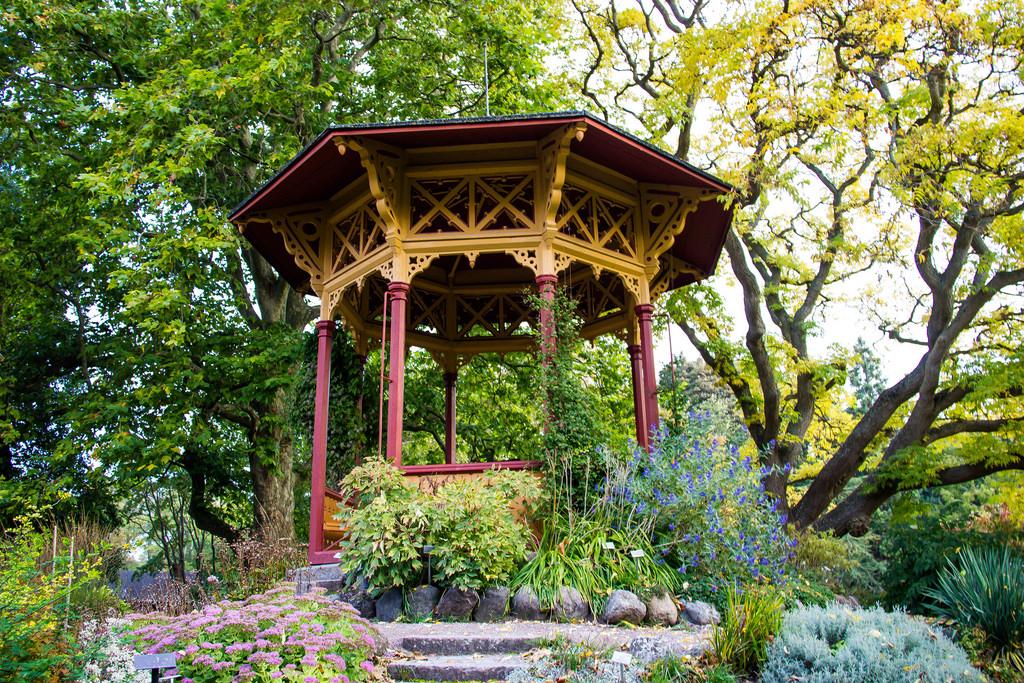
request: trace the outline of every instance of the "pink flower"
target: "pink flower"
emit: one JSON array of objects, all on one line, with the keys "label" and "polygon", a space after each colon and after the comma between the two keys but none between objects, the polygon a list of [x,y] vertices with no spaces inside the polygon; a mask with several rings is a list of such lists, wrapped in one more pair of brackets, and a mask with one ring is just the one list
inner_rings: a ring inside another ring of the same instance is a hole
[{"label": "pink flower", "polygon": [[372,663],[367,660],[365,660],[360,663],[361,667],[369,673],[373,673],[374,667]]}]

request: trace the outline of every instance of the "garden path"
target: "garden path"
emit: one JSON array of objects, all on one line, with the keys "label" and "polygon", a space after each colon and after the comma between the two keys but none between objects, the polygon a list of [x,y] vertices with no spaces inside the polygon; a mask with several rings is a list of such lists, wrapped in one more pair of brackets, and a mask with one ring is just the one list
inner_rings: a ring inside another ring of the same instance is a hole
[{"label": "garden path", "polygon": [[505,680],[514,671],[528,668],[546,654],[545,646],[559,635],[569,642],[589,645],[596,650],[626,650],[639,659],[668,654],[698,656],[707,646],[711,628],[692,626],[668,628],[607,626],[593,623],[567,624],[544,622],[507,621],[498,623],[455,623],[433,622],[411,623],[381,623],[376,626],[388,641],[389,673],[396,680],[463,681]]}]

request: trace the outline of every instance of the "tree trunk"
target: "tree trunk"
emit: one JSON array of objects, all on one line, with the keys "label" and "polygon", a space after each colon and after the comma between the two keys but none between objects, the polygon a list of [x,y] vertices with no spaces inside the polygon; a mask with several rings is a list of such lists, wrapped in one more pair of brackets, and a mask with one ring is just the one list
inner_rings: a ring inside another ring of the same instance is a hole
[{"label": "tree trunk", "polygon": [[[261,413],[261,421],[253,442],[267,447],[253,449],[250,455],[250,468],[254,497],[254,516],[257,533],[266,543],[282,539],[294,541],[294,498],[293,445],[290,432],[286,425],[287,416],[284,392],[278,391],[277,396]],[[260,457],[260,453],[274,453],[274,460],[269,462]]]}]

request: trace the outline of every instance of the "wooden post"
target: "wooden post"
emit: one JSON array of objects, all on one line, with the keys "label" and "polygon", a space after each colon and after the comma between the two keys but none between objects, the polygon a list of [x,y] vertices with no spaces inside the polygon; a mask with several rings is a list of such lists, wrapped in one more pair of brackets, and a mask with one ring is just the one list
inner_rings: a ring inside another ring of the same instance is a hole
[{"label": "wooden post", "polygon": [[648,434],[659,425],[659,416],[657,392],[657,380],[655,372],[652,321],[653,305],[649,304],[638,304],[635,309],[637,316],[639,331],[644,394],[645,424]]},{"label": "wooden post", "polygon": [[636,437],[638,445],[642,448],[647,449],[649,444],[649,433],[646,422],[646,407],[644,397],[644,390],[641,346],[637,344],[628,344],[627,348],[629,353],[633,395],[633,405],[634,409]]},{"label": "wooden post", "polygon": [[445,464],[454,464],[456,453],[456,397],[457,371],[444,372],[445,392]]},{"label": "wooden post", "polygon": [[390,365],[389,376],[387,442],[386,455],[397,466],[401,465],[402,444],[405,356],[406,316],[407,299],[410,288],[409,284],[404,282],[391,282],[388,287],[390,299],[390,312],[391,324],[389,348]]},{"label": "wooden post", "polygon": [[540,314],[541,348],[542,358],[545,362],[551,359],[555,352],[556,334],[553,310],[551,309],[555,296],[555,288],[557,284],[557,276],[550,274],[537,275],[535,279],[540,297],[545,304],[541,309]]},{"label": "wooden post", "polygon": [[311,564],[324,562],[324,504],[326,481],[327,428],[328,424],[331,358],[331,350],[335,324],[332,320],[319,320],[316,325],[318,337],[318,344],[312,455],[310,524],[308,556]]}]

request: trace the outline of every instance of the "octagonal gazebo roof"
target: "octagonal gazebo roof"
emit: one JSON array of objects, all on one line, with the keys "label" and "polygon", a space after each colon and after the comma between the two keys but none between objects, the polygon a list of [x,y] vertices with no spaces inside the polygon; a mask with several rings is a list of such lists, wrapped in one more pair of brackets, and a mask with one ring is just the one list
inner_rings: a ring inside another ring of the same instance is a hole
[{"label": "octagonal gazebo roof", "polygon": [[717,199],[732,190],[728,184],[583,111],[536,115],[343,126],[327,129],[271,179],[234,209],[230,217],[250,242],[298,290],[317,293],[323,302],[322,318],[340,314],[358,338],[379,337],[384,291],[391,281],[410,282],[409,343],[457,360],[484,351],[525,350],[530,347],[528,311],[521,296],[539,275],[554,275],[580,302],[584,337],[628,329],[633,305],[712,274],[731,220],[731,209]]}]

